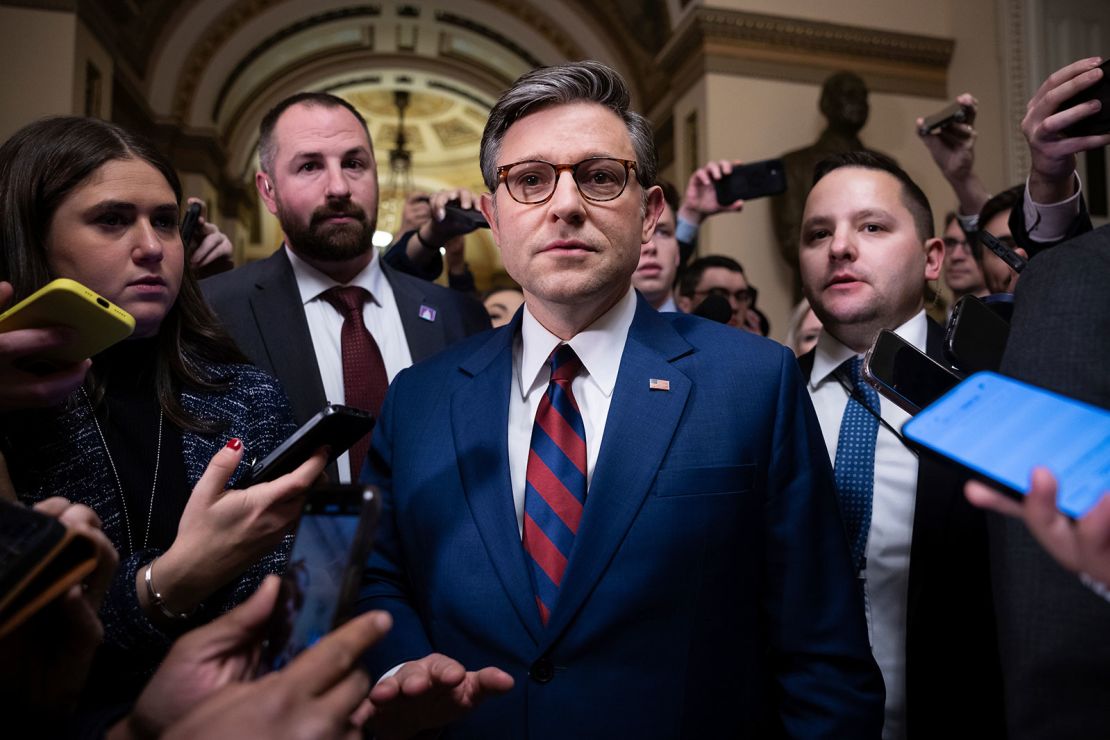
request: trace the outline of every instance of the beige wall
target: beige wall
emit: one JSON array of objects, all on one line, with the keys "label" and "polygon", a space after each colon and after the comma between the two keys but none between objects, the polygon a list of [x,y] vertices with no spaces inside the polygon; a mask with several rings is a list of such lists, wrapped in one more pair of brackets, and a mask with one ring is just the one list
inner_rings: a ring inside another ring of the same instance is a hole
[{"label": "beige wall", "polygon": [[7,7],[0,7],[0,69],[5,70],[0,76],[0,141],[5,140],[20,127],[42,116],[72,113],[75,58],[75,41],[77,22],[74,14]]},{"label": "beige wall", "polygon": [[[964,90],[973,92],[981,103],[976,167],[989,191],[996,191],[1008,186],[1004,174],[1001,50],[997,34],[993,0],[945,0],[933,3],[888,0],[873,2],[858,0],[820,6],[800,0],[724,1],[713,6],[952,38],[957,43],[949,70],[949,99]],[[727,157],[749,161],[774,157],[814,142],[825,123],[818,111],[819,85],[709,73],[702,83],[679,98],[675,111],[676,170],[686,172],[682,126],[687,111],[682,106],[698,107],[701,162]],[[726,253],[740,260],[754,285],[760,289],[760,307],[770,318],[774,338],[784,337],[792,302],[790,273],[777,253],[771,225],[769,200],[761,199],[749,203],[741,214],[723,214],[707,221],[701,233],[700,253]],[[946,104],[946,99],[872,92],[870,120],[860,135],[864,144],[894,156],[929,195],[938,222],[955,204],[954,197],[914,131],[914,118],[932,113]]]}]

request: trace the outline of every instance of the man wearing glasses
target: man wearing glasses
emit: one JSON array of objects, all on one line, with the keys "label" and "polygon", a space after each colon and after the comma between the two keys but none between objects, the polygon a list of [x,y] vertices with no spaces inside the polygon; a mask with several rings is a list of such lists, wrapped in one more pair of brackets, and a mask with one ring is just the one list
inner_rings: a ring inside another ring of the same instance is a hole
[{"label": "man wearing glasses", "polygon": [[758,318],[750,309],[754,306],[755,289],[748,284],[741,265],[729,256],[710,255],[693,261],[683,272],[679,280],[677,306],[683,312],[694,313],[710,294],[727,300],[731,310],[731,316],[727,324],[731,326],[759,333]]},{"label": "man wearing glasses", "polygon": [[[507,327],[473,338],[398,376],[386,399],[363,480],[382,488],[383,512],[359,607],[388,609],[396,620],[392,634],[368,658],[378,682],[371,693],[378,737],[390,738],[446,726],[445,738],[478,738],[879,737],[883,688],[872,659],[820,433],[792,354],[780,345],[684,314],[656,312],[630,285],[642,244],[650,238],[661,208],[650,125],[628,109],[629,92],[616,72],[594,61],[529,71],[504,94],[490,113],[480,151],[488,193],[481,202],[508,272],[524,289],[525,307]],[[422,721],[403,725],[392,719],[401,707]]]}]

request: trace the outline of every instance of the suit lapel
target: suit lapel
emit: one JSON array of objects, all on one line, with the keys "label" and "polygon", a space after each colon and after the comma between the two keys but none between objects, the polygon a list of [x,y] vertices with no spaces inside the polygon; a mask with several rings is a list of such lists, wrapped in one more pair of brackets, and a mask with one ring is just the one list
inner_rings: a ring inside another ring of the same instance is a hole
[{"label": "suit lapel", "polygon": [[[669,320],[663,318],[641,299],[626,343],[582,520],[560,592],[544,637],[545,647],[567,627],[604,573],[640,510],[673,437],[692,385],[690,380],[671,363],[693,349],[673,328]],[[650,379],[669,381],[669,391],[649,389]]]},{"label": "suit lapel", "polygon": [[380,266],[393,291],[411,356],[414,364],[433,355],[447,345],[444,317],[439,314],[445,309],[424,290],[424,281],[400,273],[381,260]]},{"label": "suit lapel", "polygon": [[519,330],[520,315],[519,311],[513,323],[498,332],[459,368],[472,379],[457,390],[452,397],[452,423],[456,455],[468,504],[490,559],[515,610],[532,637],[537,643],[543,630],[518,529],[511,482],[506,435],[511,384],[513,341]]},{"label": "suit lapel", "polygon": [[289,260],[283,248],[266,260],[266,269],[259,277],[253,287],[250,301],[253,317],[275,375],[283,379],[283,387],[290,399],[297,421],[303,422],[319,411],[327,402],[298,288]]}]

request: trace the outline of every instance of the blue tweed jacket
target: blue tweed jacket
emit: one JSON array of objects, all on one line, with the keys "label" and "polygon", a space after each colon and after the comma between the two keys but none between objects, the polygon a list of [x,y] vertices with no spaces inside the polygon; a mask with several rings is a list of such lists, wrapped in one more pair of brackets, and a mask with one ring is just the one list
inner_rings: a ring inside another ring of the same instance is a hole
[{"label": "blue tweed jacket", "polygon": [[[88,406],[80,402],[58,410],[0,417],[10,472],[19,498],[29,505],[54,495],[92,507],[102,520],[105,533],[122,553],[127,549],[124,516],[115,480]],[[188,488],[192,489],[215,453],[233,436],[244,441],[245,457],[228,484],[232,488],[246,470],[250,459],[266,455],[296,429],[286,395],[275,379],[251,365],[200,365],[205,374],[230,380],[227,391],[214,393],[182,391],[181,405],[196,417],[214,420],[225,427],[216,435],[182,431],[182,448]],[[179,632],[170,635],[148,620],[137,603],[136,573],[161,551],[150,548],[136,551],[122,560],[100,614],[105,627],[105,648],[141,674],[153,670]],[[252,594],[266,574],[283,570],[292,538],[288,535],[281,545],[209,599],[195,617],[181,625],[181,632],[223,613]]]}]

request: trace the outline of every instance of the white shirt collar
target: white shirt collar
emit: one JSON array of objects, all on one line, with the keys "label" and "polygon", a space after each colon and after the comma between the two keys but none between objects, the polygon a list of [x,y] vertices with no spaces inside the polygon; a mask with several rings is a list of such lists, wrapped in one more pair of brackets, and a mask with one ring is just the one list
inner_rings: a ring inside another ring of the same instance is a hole
[{"label": "white shirt collar", "polygon": [[663,304],[661,304],[657,310],[660,312],[679,312],[673,296],[669,294]]},{"label": "white shirt collar", "polygon": [[[815,390],[826,381],[839,366],[857,354],[826,331],[822,331],[816,346],[813,366],[809,382],[810,389]],[[923,352],[926,348],[927,326],[926,311],[923,309],[895,330],[896,334]]]},{"label": "white shirt collar", "polygon": [[[567,342],[579,357],[586,372],[608,398],[613,392],[625,343],[637,306],[635,290],[631,288],[613,307]],[[548,384],[548,376],[540,374],[552,352],[562,341],[541,325],[534,317],[525,302],[521,328],[522,351],[518,382],[524,399],[538,386]]]},{"label": "white shirt collar", "polygon": [[[291,264],[303,305],[316,300],[327,290],[341,284],[323,273],[296,255],[286,244],[284,248]],[[372,259],[347,285],[362,287],[373,296],[373,302],[380,305],[385,276],[380,268],[378,250],[372,247]]]}]

